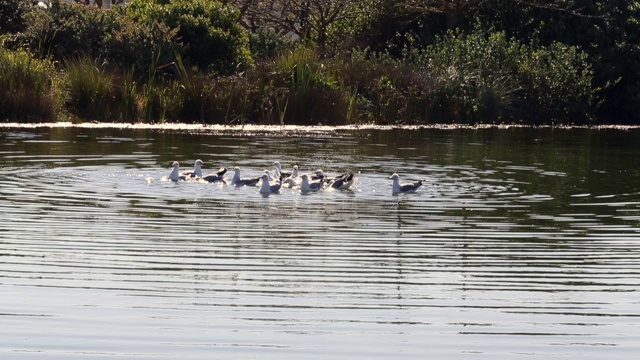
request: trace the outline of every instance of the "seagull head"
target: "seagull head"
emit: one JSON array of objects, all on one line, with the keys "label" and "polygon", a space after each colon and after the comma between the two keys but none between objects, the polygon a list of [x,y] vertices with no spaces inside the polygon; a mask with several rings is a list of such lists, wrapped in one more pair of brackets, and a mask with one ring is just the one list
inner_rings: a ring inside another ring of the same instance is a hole
[{"label": "seagull head", "polygon": [[397,173],[393,173],[389,178],[390,179],[395,179],[393,180],[398,179],[399,179],[399,175]]}]

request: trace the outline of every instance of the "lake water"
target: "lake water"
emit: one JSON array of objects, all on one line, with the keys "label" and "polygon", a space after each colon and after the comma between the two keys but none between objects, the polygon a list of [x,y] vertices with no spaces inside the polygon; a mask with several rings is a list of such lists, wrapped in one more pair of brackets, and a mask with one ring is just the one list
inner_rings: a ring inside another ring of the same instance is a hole
[{"label": "lake water", "polygon": [[[5,359],[420,359],[632,359],[640,355],[640,130],[539,129],[375,130],[222,131],[207,129],[12,128],[0,126],[0,358]],[[175,159],[188,171],[197,158],[205,160],[205,171],[239,165],[243,176],[258,176],[277,159],[289,170],[296,163],[304,173],[320,168],[330,173],[356,171],[358,179],[349,191],[329,190],[308,194],[289,188],[265,197],[256,188],[204,183],[163,181]],[[397,171],[403,180],[425,179],[425,185],[415,194],[392,195],[389,175]]]}]

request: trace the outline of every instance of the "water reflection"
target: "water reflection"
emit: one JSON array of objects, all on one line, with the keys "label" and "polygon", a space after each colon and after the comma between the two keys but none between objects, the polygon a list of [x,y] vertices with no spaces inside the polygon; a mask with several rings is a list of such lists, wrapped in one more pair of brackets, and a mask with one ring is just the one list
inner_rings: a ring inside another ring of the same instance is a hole
[{"label": "water reflection", "polygon": [[[290,136],[166,132],[150,130],[70,129],[8,129],[0,131],[0,213],[0,285],[3,326],[0,354],[9,358],[89,358],[105,356],[153,358],[211,358],[212,351],[220,357],[279,359],[285,357],[354,358],[471,358],[511,359],[531,356],[624,359],[639,350],[636,339],[640,277],[639,193],[636,149],[625,146],[611,147],[613,143],[635,141],[638,134],[535,131],[349,131]],[[212,168],[239,166],[250,175],[259,175],[277,159],[288,167],[297,164],[304,171],[357,172],[357,180],[350,191],[331,190],[307,194],[288,188],[264,198],[256,188],[197,183],[161,181],[173,159],[189,162],[200,157]],[[418,193],[392,196],[389,173],[427,181]],[[67,339],[86,339],[81,345]]]}]

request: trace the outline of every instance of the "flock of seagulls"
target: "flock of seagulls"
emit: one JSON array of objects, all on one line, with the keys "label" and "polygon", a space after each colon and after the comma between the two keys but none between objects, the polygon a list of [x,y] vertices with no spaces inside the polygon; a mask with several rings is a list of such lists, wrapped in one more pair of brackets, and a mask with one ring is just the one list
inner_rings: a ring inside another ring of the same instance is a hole
[{"label": "flock of seagulls", "polygon": [[[277,192],[284,186],[294,188],[299,188],[301,192],[316,192],[326,188],[346,190],[354,184],[355,176],[351,171],[334,176],[329,176],[320,169],[311,174],[300,174],[298,166],[294,166],[291,172],[283,171],[280,161],[275,161],[273,175],[268,169],[259,177],[241,177],[240,167],[234,167],[231,182],[234,186],[254,186],[259,187],[259,193],[268,194]],[[204,181],[212,183],[228,183],[224,176],[228,169],[224,167],[216,172],[204,175],[202,169],[204,162],[199,159],[195,161],[193,171],[180,172],[180,163],[174,160],[172,170],[167,178],[172,181]],[[399,175],[395,173],[388,178],[393,180],[392,190],[393,194],[404,193],[412,193],[422,186],[423,181],[400,183]]]}]

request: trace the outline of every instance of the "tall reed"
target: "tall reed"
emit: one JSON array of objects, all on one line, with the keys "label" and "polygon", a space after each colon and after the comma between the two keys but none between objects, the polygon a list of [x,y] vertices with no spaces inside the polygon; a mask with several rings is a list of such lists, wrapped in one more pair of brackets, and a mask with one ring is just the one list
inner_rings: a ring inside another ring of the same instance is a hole
[{"label": "tall reed", "polygon": [[320,70],[319,58],[314,49],[300,46],[291,51],[284,52],[275,59],[275,71],[283,75],[286,80],[287,76],[292,90],[299,94],[304,94],[309,91],[313,80],[317,75],[319,68]]},{"label": "tall reed", "polygon": [[0,120],[14,120],[30,122],[55,121],[61,115],[64,96],[59,74],[55,69],[52,63],[46,60],[37,60],[24,51],[11,51],[0,48]]},{"label": "tall reed", "polygon": [[69,93],[69,98],[68,102],[69,110],[83,120],[113,121],[114,89],[115,76],[107,70],[105,64],[96,59],[93,59],[85,55],[80,55],[66,60],[65,63]]}]

